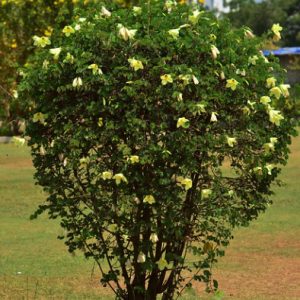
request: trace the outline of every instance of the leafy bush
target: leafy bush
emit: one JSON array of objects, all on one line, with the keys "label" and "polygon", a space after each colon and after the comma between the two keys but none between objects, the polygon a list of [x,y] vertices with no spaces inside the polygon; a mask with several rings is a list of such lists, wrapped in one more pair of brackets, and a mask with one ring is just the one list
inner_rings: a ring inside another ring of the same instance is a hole
[{"label": "leafy bush", "polygon": [[152,1],[151,6],[146,4],[130,9],[119,9],[114,4],[82,15],[71,24],[54,33],[49,46],[48,39],[36,38],[35,43],[40,49],[24,71],[24,78],[19,92],[32,111],[27,130],[36,172],[35,178],[49,195],[47,201],[41,205],[34,216],[46,211],[51,219],[60,218],[62,227],[67,231],[64,238],[70,252],[79,249],[96,261],[102,273],[102,283],[111,287],[119,299],[156,299],[158,294],[163,294],[163,299],[173,299],[174,293],[191,284],[186,280],[191,274],[193,279],[206,282],[209,288],[217,289],[217,282],[211,279],[211,266],[223,252],[232,237],[232,229],[237,226],[245,226],[270,204],[271,184],[279,174],[281,166],[287,161],[291,136],[296,133],[287,86],[283,84],[283,76],[277,61],[268,61],[259,51],[260,41],[254,38],[248,29],[233,30],[227,21],[218,20],[208,12],[172,2]]}]

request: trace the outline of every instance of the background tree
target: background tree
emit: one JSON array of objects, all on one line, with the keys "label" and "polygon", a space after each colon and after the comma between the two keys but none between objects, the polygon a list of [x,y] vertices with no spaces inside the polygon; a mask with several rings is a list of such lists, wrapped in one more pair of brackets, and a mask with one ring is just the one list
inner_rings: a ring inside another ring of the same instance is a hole
[{"label": "background tree", "polygon": [[234,26],[239,27],[244,25],[250,27],[254,33],[260,36],[268,30],[275,23],[279,23],[284,27],[283,34],[283,39],[281,43],[283,45],[290,45],[295,46],[299,45],[299,41],[297,39],[297,35],[299,35],[299,29],[300,25],[299,16],[299,0],[270,0],[262,1],[258,3],[253,0],[235,0],[228,3],[231,9],[229,13],[226,15],[231,21]]}]

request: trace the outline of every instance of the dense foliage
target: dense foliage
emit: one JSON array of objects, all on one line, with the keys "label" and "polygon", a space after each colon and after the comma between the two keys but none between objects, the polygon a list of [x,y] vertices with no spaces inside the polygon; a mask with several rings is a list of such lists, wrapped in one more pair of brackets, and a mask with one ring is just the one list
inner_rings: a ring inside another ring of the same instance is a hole
[{"label": "dense foliage", "polygon": [[[217,281],[212,282],[211,268],[232,237],[232,229],[236,226],[245,226],[270,204],[271,186],[288,158],[288,145],[295,131],[287,85],[283,83],[282,71],[276,61],[268,61],[259,50],[259,42],[246,27],[235,31],[227,21],[220,21],[208,12],[171,1],[151,1],[151,5],[142,4],[131,9],[119,8],[111,3],[99,10],[84,14],[49,37],[35,36],[34,43],[40,49],[24,70],[19,92],[31,111],[27,129],[36,172],[35,178],[49,195],[47,201],[36,211],[36,216],[46,210],[51,218],[59,217],[66,234],[64,238],[69,251],[81,250],[96,261],[102,273],[101,283],[110,285],[119,299],[156,299],[158,294],[163,294],[163,299],[174,299],[174,293],[189,284],[188,278],[205,281],[210,289],[217,289]],[[276,25],[273,29],[274,36],[280,34],[280,28]]]}]

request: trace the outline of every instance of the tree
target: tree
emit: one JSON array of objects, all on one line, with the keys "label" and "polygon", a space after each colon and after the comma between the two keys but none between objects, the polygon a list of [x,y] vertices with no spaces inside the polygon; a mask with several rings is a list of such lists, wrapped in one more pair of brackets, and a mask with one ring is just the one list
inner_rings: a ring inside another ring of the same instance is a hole
[{"label": "tree", "polygon": [[[35,178],[49,195],[46,202],[39,207],[34,217],[46,211],[51,219],[59,218],[67,235],[62,236],[70,252],[79,250],[96,261],[102,274],[101,282],[113,289],[118,299],[157,299],[157,295],[162,294],[164,300],[171,299],[189,284],[187,276],[207,283],[209,289],[217,289],[217,282],[212,280],[211,268],[232,238],[232,229],[237,226],[246,226],[270,205],[271,186],[280,171],[280,166],[287,161],[291,136],[296,133],[287,86],[283,82],[283,73],[275,59],[269,62],[259,51],[261,41],[252,38],[248,28],[234,30],[226,20],[218,20],[211,13],[171,2],[153,1],[131,9],[118,8],[112,3],[91,13],[85,12],[71,23],[53,34],[50,46],[46,37],[35,40],[39,49],[23,72],[24,78],[19,88],[20,95],[31,109],[27,130],[36,173]],[[187,253],[193,254],[192,262],[187,259]]]},{"label": "tree", "polygon": [[299,17],[299,0],[268,0],[257,3],[252,0],[236,0],[229,3],[231,11],[226,15],[237,28],[244,25],[250,27],[254,33],[260,36],[267,32],[268,29],[275,23],[280,23],[283,27],[283,39],[281,43],[283,45],[296,46],[298,42],[297,39],[297,35],[299,31],[300,24]]}]

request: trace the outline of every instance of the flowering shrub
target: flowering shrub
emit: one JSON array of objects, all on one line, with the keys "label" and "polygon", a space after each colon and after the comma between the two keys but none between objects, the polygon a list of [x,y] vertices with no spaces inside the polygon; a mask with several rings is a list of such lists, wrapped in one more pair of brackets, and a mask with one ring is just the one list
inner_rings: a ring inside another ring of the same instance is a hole
[{"label": "flowering shrub", "polygon": [[232,229],[237,226],[245,226],[270,204],[271,186],[288,158],[288,146],[295,131],[287,85],[283,84],[283,75],[276,61],[268,61],[258,49],[259,43],[247,28],[233,30],[227,21],[220,21],[206,11],[169,1],[151,1],[151,7],[146,4],[130,9],[119,9],[113,4],[81,16],[48,39],[41,36],[35,38],[35,43],[40,49],[24,72],[24,78],[19,91],[32,111],[27,130],[36,172],[36,180],[49,195],[47,201],[37,210],[35,217],[46,210],[51,218],[59,217],[67,235],[63,237],[70,252],[79,249],[96,261],[102,273],[102,283],[111,287],[119,299],[156,299],[158,294],[163,294],[163,299],[173,299],[174,294],[189,284],[187,277],[206,282],[210,288],[217,289],[217,282],[211,279],[211,266],[223,252],[232,237]]}]

